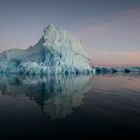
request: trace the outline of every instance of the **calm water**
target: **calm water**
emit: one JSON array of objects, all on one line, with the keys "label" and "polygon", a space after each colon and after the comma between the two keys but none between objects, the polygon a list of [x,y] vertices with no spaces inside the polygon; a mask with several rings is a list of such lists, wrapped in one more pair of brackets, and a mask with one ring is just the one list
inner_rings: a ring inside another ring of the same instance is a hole
[{"label": "calm water", "polygon": [[60,76],[56,77],[52,76],[48,77],[39,77],[10,76],[0,75],[0,136],[9,138],[16,137],[46,137],[68,137],[73,136],[86,137],[92,136],[93,138],[118,137],[122,137],[126,138],[133,137],[139,137],[140,131],[140,75],[132,73],[127,75],[123,74],[87,76],[78,76],[76,77],[72,76],[64,77]]}]

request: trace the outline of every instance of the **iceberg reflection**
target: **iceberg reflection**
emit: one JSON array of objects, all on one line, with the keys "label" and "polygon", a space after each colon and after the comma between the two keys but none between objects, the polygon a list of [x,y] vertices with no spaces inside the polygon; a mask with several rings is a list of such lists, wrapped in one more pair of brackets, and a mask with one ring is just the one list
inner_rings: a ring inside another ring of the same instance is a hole
[{"label": "iceberg reflection", "polygon": [[34,100],[40,107],[43,112],[43,114],[48,116],[52,120],[60,118],[64,118],[73,112],[73,108],[75,108],[81,105],[83,101],[84,95],[91,87],[91,76],[52,76],[48,77],[34,76],[17,76],[11,75],[13,76],[0,75],[0,91],[2,95],[8,95],[16,97],[24,95],[29,97],[29,99]]}]

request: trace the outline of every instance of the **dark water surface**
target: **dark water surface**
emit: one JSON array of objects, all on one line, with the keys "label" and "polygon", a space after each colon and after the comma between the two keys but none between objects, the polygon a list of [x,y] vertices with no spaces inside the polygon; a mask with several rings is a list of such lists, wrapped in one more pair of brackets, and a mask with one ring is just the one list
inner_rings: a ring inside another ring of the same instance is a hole
[{"label": "dark water surface", "polygon": [[43,137],[47,138],[54,137],[60,138],[58,137],[76,137],[74,136],[89,138],[87,137],[98,138],[120,138],[140,138],[140,75],[132,73],[127,75],[123,74],[114,74],[90,76],[76,76],[78,77],[70,76],[58,76],[42,77],[12,76],[0,75],[0,137],[7,137],[10,139],[13,137],[18,137],[19,139],[25,137]]}]

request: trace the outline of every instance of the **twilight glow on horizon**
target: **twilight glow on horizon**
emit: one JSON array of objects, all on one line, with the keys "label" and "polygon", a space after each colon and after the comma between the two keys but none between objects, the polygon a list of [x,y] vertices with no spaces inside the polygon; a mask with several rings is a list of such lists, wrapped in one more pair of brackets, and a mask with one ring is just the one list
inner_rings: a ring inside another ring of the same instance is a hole
[{"label": "twilight glow on horizon", "polygon": [[19,48],[23,49],[35,44],[39,39],[42,36],[43,30],[47,25],[51,23],[57,26],[67,30],[71,32],[81,40],[84,47],[87,51],[92,57],[92,64],[107,66],[120,66],[124,65],[127,66],[131,66],[140,65],[140,0],[1,0],[0,3],[0,52],[7,49],[15,48]]}]

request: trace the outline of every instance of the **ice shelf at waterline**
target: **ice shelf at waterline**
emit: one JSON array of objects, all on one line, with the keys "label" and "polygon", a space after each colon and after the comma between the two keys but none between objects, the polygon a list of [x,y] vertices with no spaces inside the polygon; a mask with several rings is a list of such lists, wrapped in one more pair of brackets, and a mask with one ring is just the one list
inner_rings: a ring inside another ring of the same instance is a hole
[{"label": "ice shelf at waterline", "polygon": [[56,28],[52,25],[48,25],[44,30],[44,34],[38,42],[38,43],[33,46],[32,46],[25,50],[17,49],[12,49],[5,51],[0,54],[0,72],[3,73],[27,74],[52,74],[63,73],[67,74],[72,73],[72,74],[83,73],[89,73],[93,70],[92,69],[89,65],[90,59],[91,59],[89,55],[87,53],[82,47],[81,42],[71,34],[71,33],[61,29],[62,28]]}]

